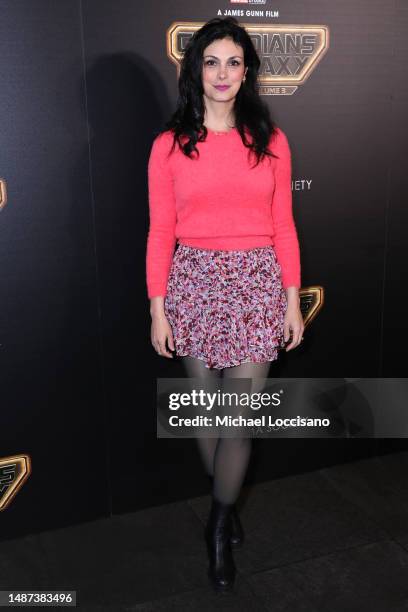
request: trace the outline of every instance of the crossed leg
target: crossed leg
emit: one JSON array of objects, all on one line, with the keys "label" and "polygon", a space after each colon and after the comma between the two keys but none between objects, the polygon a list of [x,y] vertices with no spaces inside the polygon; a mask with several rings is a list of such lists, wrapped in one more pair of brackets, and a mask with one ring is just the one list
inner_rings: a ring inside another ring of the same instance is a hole
[{"label": "crossed leg", "polygon": [[[213,493],[215,498],[226,504],[233,504],[237,499],[245,477],[250,457],[252,445],[252,439],[238,435],[237,437],[227,438],[197,438],[198,447],[207,474],[213,476]],[[270,368],[270,362],[258,363],[249,362],[226,368],[222,370],[207,368],[204,361],[188,356],[182,358],[188,376],[216,382],[220,379],[247,378],[251,379],[251,393],[258,392],[262,389]]]}]

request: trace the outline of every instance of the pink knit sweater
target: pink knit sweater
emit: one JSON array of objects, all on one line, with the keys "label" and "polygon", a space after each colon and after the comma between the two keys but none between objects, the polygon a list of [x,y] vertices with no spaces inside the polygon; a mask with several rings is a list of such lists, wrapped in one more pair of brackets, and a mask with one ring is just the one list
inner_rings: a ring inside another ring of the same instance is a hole
[{"label": "pink knit sweater", "polygon": [[208,130],[207,141],[196,143],[200,153],[199,158],[190,159],[178,148],[167,158],[173,139],[172,133],[167,131],[158,135],[153,143],[148,164],[149,209],[150,221],[146,252],[146,276],[148,297],[165,296],[167,291],[167,283],[176,242],[195,247],[208,249],[239,250],[269,245],[273,245],[280,265],[283,287],[301,286],[300,271],[300,253],[297,233],[292,212],[291,168],[291,151],[285,134],[279,127],[275,136],[271,137],[270,148],[279,158],[266,158],[255,168],[251,168],[255,159],[252,155],[248,162],[248,150],[244,145],[237,129],[233,129],[221,134]]}]

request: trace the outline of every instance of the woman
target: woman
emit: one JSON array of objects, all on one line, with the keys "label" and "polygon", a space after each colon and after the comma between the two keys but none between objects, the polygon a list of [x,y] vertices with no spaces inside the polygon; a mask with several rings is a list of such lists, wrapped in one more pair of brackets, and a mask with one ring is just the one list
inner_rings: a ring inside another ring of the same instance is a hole
[{"label": "woman", "polygon": [[[260,62],[248,33],[233,17],[211,19],[191,37],[183,55],[179,81],[179,97],[176,112],[153,142],[148,166],[150,226],[147,243],[146,264],[147,286],[152,319],[151,341],[158,354],[171,359],[173,350],[181,358],[189,377],[199,377],[207,381],[214,379],[250,378],[254,383],[267,377],[271,362],[277,359],[279,349],[291,350],[301,343],[304,328],[299,299],[300,277],[299,243],[292,213],[291,156],[286,134],[271,121],[268,109],[257,93],[257,78]],[[209,557],[209,575],[217,591],[232,588],[235,576],[235,565],[231,550],[242,544],[243,531],[235,506],[246,472],[251,450],[251,437],[237,436],[230,438],[197,439],[204,466],[212,482],[212,505],[205,531]]]}]

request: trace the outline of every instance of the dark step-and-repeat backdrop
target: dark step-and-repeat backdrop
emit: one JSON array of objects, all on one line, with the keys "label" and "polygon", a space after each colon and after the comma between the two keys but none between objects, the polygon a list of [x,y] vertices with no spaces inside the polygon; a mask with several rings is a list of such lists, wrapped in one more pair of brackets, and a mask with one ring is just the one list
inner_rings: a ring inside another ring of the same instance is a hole
[{"label": "dark step-and-repeat backdrop", "polygon": [[[1,409],[0,414],[0,539],[6,538],[203,494],[208,488],[193,439],[157,439],[156,422],[156,380],[160,377],[184,377],[180,363],[157,356],[150,343],[150,315],[145,283],[145,253],[148,228],[147,161],[154,135],[170,116],[177,98],[178,64],[188,37],[211,17],[233,14],[251,33],[261,60],[261,93],[291,144],[293,168],[293,208],[301,244],[303,285],[324,287],[324,306],[307,329],[304,343],[272,366],[270,376],[303,377],[405,377],[408,333],[405,284],[407,255],[407,76],[406,71],[408,8],[406,1],[348,0],[337,3],[308,0],[172,2],[124,0],[2,0],[0,7],[0,171],[1,185],[0,240],[1,259],[0,342]],[[305,439],[257,440],[247,482],[260,481],[406,447],[404,439]]]}]

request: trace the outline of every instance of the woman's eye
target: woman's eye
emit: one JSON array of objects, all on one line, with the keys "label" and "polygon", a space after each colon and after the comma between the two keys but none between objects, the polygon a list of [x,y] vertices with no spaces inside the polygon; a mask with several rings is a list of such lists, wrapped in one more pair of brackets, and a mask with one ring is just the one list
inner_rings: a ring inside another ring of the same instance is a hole
[{"label": "woman's eye", "polygon": [[[234,66],[238,65],[239,67],[240,63],[240,62],[236,60],[232,60],[231,64],[236,65]],[[206,65],[210,65],[214,63],[216,61],[212,60],[207,60],[206,63]]]}]

